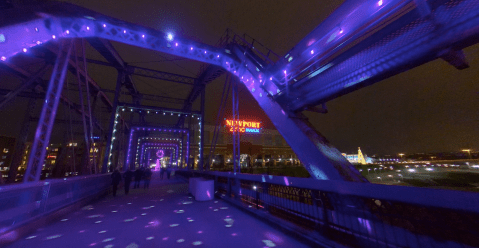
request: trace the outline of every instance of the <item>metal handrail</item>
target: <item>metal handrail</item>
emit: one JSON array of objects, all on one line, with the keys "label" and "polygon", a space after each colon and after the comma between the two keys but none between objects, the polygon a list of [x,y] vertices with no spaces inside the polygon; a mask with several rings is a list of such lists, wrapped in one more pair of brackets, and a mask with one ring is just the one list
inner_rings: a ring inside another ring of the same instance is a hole
[{"label": "metal handrail", "polygon": [[241,203],[246,208],[254,208],[282,218],[304,227],[316,230],[331,239],[338,238],[354,246],[367,247],[438,247],[459,247],[463,244],[475,247],[479,246],[479,231],[475,227],[479,218],[479,194],[470,192],[386,185],[325,180],[319,181],[314,179],[264,175],[236,174],[229,172],[216,172],[178,171],[177,175],[188,177],[195,175],[215,180],[215,191],[219,197],[226,197]]}]

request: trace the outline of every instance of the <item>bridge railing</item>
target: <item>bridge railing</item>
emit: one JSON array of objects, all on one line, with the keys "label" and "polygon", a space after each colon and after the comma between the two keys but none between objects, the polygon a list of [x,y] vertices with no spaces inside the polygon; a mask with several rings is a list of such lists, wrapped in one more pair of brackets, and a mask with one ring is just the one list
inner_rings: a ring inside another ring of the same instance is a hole
[{"label": "bridge railing", "polygon": [[103,175],[86,176],[70,178],[46,180],[42,182],[13,185],[9,185],[0,187],[0,247],[3,243],[12,241],[19,236],[14,230],[22,226],[82,200],[99,195],[108,191],[111,183],[110,174],[101,174]]},{"label": "bridge railing", "polygon": [[187,178],[200,176],[214,180],[216,195],[236,202],[249,209],[254,208],[261,212],[284,219],[313,232],[318,232],[329,239],[356,247],[479,247],[479,194],[468,192],[372,184],[331,181],[320,181],[308,178],[298,178],[262,175],[254,175],[217,172],[177,171],[176,174]]}]

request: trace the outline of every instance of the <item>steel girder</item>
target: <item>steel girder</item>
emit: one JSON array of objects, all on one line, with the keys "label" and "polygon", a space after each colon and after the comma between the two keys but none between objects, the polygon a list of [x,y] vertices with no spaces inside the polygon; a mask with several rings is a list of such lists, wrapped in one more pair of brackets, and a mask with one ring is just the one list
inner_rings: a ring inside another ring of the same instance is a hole
[{"label": "steel girder", "polygon": [[[226,71],[224,68],[217,66],[213,65],[209,65],[201,74],[197,80],[196,80],[193,88],[189,94],[186,100],[185,99],[183,110],[186,111],[190,111],[192,108],[192,106],[195,101],[201,93],[208,83],[221,76]],[[182,126],[184,122],[184,117],[181,117],[178,121],[176,125],[178,127]]]},{"label": "steel girder", "polygon": [[[45,157],[46,152],[54,122],[59,101],[62,92],[64,80],[67,73],[67,69],[69,58],[73,43],[71,39],[67,39],[60,44],[60,53],[54,66],[54,67],[46,94],[44,105],[40,117],[39,123],[36,130],[35,137],[30,154],[27,167],[24,176],[24,182],[39,181]],[[62,50],[66,48],[66,53]]]},{"label": "steel girder", "polygon": [[[79,70],[74,62],[75,58],[71,56],[70,60],[69,61],[69,66],[68,68],[72,74],[76,75],[78,69],[78,71],[80,75],[80,77],[83,82],[87,82],[91,85],[90,89],[92,90],[94,89],[96,94],[100,95],[101,99],[104,103],[109,109],[111,112],[113,108],[113,104],[105,93],[99,85],[93,79],[88,76],[84,70]],[[42,46],[46,48],[42,50],[48,54],[48,56],[52,56],[54,57],[58,56],[58,48],[49,44],[50,45]],[[78,58],[79,60],[81,59],[82,60],[84,58]]]},{"label": "steel girder", "polygon": [[[123,68],[121,69],[126,70],[126,64],[118,53],[109,41],[102,39],[93,37],[88,39],[88,41],[106,60],[111,63],[118,67]],[[130,75],[126,75],[124,84],[126,88],[127,88],[131,95],[138,95],[139,93]]]},{"label": "steel girder", "polygon": [[[384,1],[384,6],[374,6],[372,2],[354,6],[348,5],[339,12],[335,12],[323,25],[330,25],[341,21],[343,29],[338,29],[339,25],[329,30],[337,30],[328,35],[320,42],[318,39],[323,29],[316,29],[288,54],[295,58],[288,64],[278,63],[276,69],[286,70],[287,75],[283,74],[280,81],[280,91],[274,94],[277,101],[292,111],[300,111],[304,109],[330,100],[349,93],[425,63],[440,58],[445,60],[458,69],[468,68],[462,49],[478,42],[479,11],[479,1],[475,0],[459,1],[437,1]],[[360,27],[350,18],[333,18],[340,14],[346,15],[352,11],[358,15],[372,14],[373,9],[377,9],[374,15],[361,21],[364,25]],[[319,49],[314,43],[307,47],[307,41],[316,40],[322,44]],[[415,3],[423,7],[417,8]],[[362,14],[357,13],[364,9]],[[365,24],[368,19],[371,23]]]},{"label": "steel girder", "polygon": [[[18,76],[26,80],[33,77],[30,73],[15,65],[7,62],[0,63],[1,67]],[[76,104],[71,101],[65,96],[61,93],[60,99],[63,103],[68,105],[72,107],[77,113],[82,114],[83,113],[78,104]],[[23,97],[44,98],[45,94],[43,93],[19,92],[17,96]],[[94,123],[99,129],[103,131],[103,129],[101,125],[95,117],[91,117]],[[4,90],[0,90],[0,94],[13,94],[12,91]],[[90,115],[87,113],[85,113],[86,117],[90,119]],[[38,88],[43,91],[44,91],[43,85]]]}]

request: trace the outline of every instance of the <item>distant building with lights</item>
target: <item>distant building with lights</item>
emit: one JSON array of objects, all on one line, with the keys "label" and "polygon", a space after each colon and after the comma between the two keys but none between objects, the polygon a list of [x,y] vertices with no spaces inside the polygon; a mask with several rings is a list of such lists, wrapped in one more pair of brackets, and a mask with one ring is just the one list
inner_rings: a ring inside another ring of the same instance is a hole
[{"label": "distant building with lights", "polygon": [[[262,128],[259,122],[247,122],[236,125],[230,122],[226,122],[225,125],[219,127],[219,133],[212,161],[212,167],[221,167],[225,165],[232,165],[233,146],[232,129],[238,128],[241,134],[240,139],[241,167],[260,166],[301,165],[296,155],[278,131],[273,129]],[[215,125],[205,125],[204,142],[204,148],[203,155],[206,162],[211,152]],[[198,146],[194,144],[191,148],[190,159],[194,159],[195,167],[198,162]],[[198,136],[200,132],[196,131],[195,135]]]},{"label": "distant building with lights", "polygon": [[368,155],[363,155],[360,148],[358,148],[358,153],[356,154],[350,154],[342,153],[342,154],[350,163],[355,164],[371,164],[376,162],[375,159],[372,158],[367,156]]},{"label": "distant building with lights", "polygon": [[2,179],[4,179],[8,177],[8,173],[9,167],[13,157],[13,153],[15,144],[15,138],[10,137],[0,136],[0,170]]}]

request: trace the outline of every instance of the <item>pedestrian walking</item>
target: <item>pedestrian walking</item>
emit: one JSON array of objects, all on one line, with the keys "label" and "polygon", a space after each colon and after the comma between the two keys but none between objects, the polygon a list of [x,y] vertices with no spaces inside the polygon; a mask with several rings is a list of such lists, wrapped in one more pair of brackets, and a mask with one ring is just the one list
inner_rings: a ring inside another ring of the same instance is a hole
[{"label": "pedestrian walking", "polygon": [[140,183],[142,176],[143,173],[142,172],[141,168],[138,168],[134,173],[135,182],[134,184],[134,188],[138,188],[140,187]]},{"label": "pedestrian walking", "polygon": [[150,182],[152,174],[152,173],[150,168],[147,168],[144,173],[144,189],[150,188],[149,187]]},{"label": "pedestrian walking", "polygon": [[116,169],[115,170],[112,174],[111,176],[112,180],[113,190],[113,195],[115,198],[116,194],[118,188],[118,184],[119,184],[121,180],[121,176],[120,172]]},{"label": "pedestrian walking", "polygon": [[124,176],[125,186],[124,184],[125,190],[125,195],[128,195],[131,182],[134,175],[134,173],[130,170],[128,170],[124,173],[123,178]]}]

